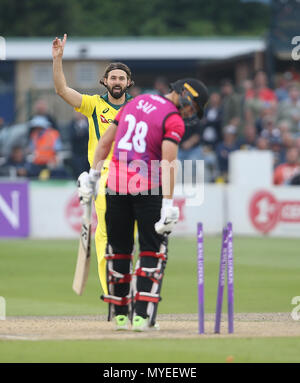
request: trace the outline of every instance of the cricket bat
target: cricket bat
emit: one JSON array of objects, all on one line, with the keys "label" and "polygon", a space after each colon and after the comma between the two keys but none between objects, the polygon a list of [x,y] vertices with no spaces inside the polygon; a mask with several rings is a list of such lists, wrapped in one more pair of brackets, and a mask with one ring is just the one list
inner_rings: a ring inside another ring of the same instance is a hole
[{"label": "cricket bat", "polygon": [[90,263],[91,239],[91,218],[92,204],[92,200],[87,204],[83,205],[84,212],[82,218],[82,223],[80,236],[76,268],[72,287],[76,294],[82,295],[84,288],[88,278]]}]

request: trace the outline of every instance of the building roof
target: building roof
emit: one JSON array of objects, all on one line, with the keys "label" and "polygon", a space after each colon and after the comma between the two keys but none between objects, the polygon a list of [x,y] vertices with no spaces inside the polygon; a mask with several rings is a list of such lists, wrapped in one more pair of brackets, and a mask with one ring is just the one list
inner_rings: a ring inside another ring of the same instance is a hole
[{"label": "building roof", "polygon": [[[150,60],[157,59],[178,59],[221,60],[265,50],[265,41],[261,38],[225,37],[203,38],[147,38],[143,37],[137,38],[75,38],[69,37],[65,48],[64,59],[69,60],[87,59],[108,60],[133,60],[146,59]],[[6,38],[6,60],[51,60],[51,47],[53,38]]]}]

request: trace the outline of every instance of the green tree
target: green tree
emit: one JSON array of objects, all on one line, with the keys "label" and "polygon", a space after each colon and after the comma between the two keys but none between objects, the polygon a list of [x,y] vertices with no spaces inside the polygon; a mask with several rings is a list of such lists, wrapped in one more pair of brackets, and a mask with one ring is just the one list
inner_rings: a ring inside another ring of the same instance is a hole
[{"label": "green tree", "polygon": [[261,3],[245,3],[238,0],[213,0],[209,1],[199,0],[63,0],[4,0],[0,1],[0,32],[4,37],[13,36],[52,36],[61,35],[65,32],[73,36],[192,36],[233,35],[262,35],[268,27],[269,13],[269,6]]}]

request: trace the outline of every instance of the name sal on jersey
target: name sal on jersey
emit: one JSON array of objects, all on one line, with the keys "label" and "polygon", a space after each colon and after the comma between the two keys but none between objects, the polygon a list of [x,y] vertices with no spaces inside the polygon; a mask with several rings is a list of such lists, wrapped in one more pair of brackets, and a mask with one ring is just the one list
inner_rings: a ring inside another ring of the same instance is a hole
[{"label": "name sal on jersey", "polygon": [[149,114],[153,111],[157,109],[156,106],[153,105],[147,101],[145,103],[145,100],[141,99],[136,107],[139,111],[140,109],[147,114]]}]

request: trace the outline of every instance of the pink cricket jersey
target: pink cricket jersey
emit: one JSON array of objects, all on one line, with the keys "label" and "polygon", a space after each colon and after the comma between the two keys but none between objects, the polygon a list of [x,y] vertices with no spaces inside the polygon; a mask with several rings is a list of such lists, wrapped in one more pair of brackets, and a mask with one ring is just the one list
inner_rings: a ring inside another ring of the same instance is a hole
[{"label": "pink cricket jersey", "polygon": [[115,141],[113,156],[109,169],[108,183],[107,184],[109,188],[120,193],[129,194],[136,194],[140,192],[155,188],[161,185],[161,174],[160,170],[161,152],[162,140],[171,140],[177,144],[180,142],[185,130],[183,121],[175,105],[167,99],[161,96],[149,94],[144,94],[135,98],[123,107],[117,115],[114,122],[118,125]]}]

